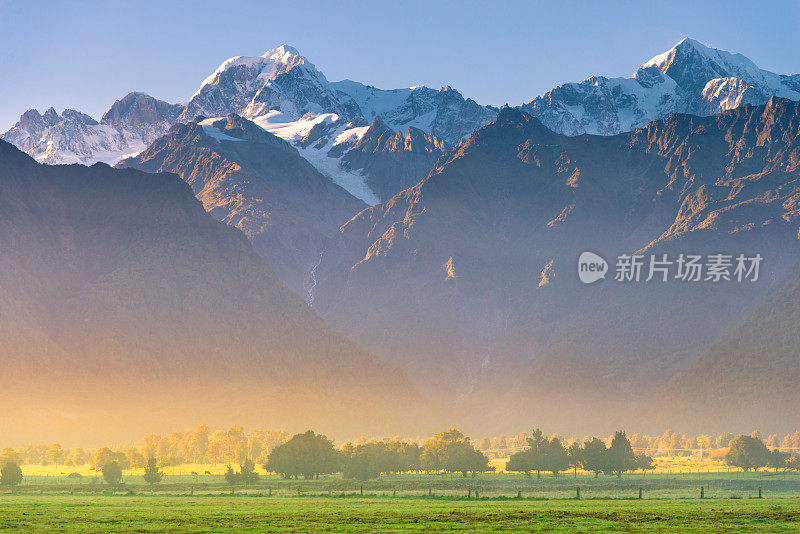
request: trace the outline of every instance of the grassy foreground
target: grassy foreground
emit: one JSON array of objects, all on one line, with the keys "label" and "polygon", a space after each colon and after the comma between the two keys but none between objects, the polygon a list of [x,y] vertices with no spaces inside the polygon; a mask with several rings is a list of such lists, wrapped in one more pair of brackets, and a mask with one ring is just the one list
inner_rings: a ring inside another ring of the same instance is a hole
[{"label": "grassy foreground", "polygon": [[0,496],[0,531],[17,532],[383,532],[411,531],[428,532],[462,531],[481,532],[587,532],[610,531],[641,532],[800,532],[800,499],[708,499],[703,501],[683,499],[657,500],[510,500],[407,497],[262,497],[246,495],[228,496],[213,495],[193,496],[163,495],[6,495]]}]

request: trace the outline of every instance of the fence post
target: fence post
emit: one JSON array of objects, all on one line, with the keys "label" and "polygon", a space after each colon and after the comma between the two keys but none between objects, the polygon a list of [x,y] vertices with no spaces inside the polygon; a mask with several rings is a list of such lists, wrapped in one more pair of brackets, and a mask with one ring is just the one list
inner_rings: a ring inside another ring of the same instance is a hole
[{"label": "fence post", "polygon": [[763,487],[759,486],[758,491],[758,498],[761,499],[762,497],[762,488]]},{"label": "fence post", "polygon": [[580,495],[580,486],[576,486],[576,500],[580,500],[581,496]]},{"label": "fence post", "polygon": [[360,486],[360,495],[363,496],[363,486],[364,485]]},{"label": "fence post", "polygon": [[522,498],[521,489],[518,489],[517,498],[520,499]]},{"label": "fence post", "polygon": [[639,486],[638,491],[638,499],[641,500],[642,498],[642,488],[643,487]]},{"label": "fence post", "polygon": [[700,491],[700,499],[704,499],[704,486],[701,486]]},{"label": "fence post", "polygon": [[472,498],[471,497],[471,489],[468,489],[468,499]]},{"label": "fence post", "polygon": [[475,498],[478,499],[479,499],[479,493],[477,489],[475,491]]}]

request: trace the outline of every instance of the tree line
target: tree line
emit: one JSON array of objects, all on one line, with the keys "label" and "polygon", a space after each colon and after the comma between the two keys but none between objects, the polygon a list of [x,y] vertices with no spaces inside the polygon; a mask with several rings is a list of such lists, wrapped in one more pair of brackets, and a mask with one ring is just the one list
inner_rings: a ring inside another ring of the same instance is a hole
[{"label": "tree line", "polygon": [[[81,449],[64,450],[58,445],[22,448],[19,452],[7,447],[0,452],[0,483],[7,486],[17,485],[22,477],[20,465],[35,463],[65,464],[70,457],[79,465],[91,464],[113,486],[122,478],[122,470],[144,468],[147,484],[158,484],[162,467],[182,464],[186,459],[198,463],[225,463],[239,466],[238,472],[229,466],[225,479],[232,484],[257,482],[256,465],[287,478],[315,478],[323,474],[340,473],[346,478],[365,480],[385,474],[412,472],[435,473],[457,473],[467,476],[493,470],[486,449],[474,446],[471,440],[458,430],[452,429],[440,432],[423,443],[395,438],[377,441],[361,439],[337,449],[331,439],[311,431],[292,436],[282,431],[256,431],[246,434],[241,427],[235,426],[226,431],[212,431],[203,424],[193,431],[173,433],[166,437],[150,434],[138,446],[116,451],[106,446],[90,453]],[[557,476],[564,471],[581,469],[592,473],[619,476],[628,471],[654,469],[653,458],[643,453],[635,454],[632,449],[641,447],[641,435],[628,436],[620,430],[607,440],[594,437],[577,440],[564,440],[557,436],[547,437],[538,428],[529,435],[523,434],[525,441],[515,443],[516,452],[510,454],[505,470],[540,477],[543,472]],[[800,457],[778,450],[776,435],[763,440],[758,432],[748,435],[721,434],[713,444],[726,447],[725,463],[746,471],[767,468],[778,470],[800,470]],[[668,431],[651,444],[677,445],[681,435]],[[780,444],[793,444],[800,435],[796,432],[785,437]],[[703,447],[712,445],[701,436],[693,439]]]},{"label": "tree line", "polygon": [[631,443],[624,431],[616,431],[609,446],[602,440],[598,438],[587,439],[582,446],[577,440],[566,448],[558,437],[547,438],[540,429],[535,429],[528,441],[528,449],[511,455],[505,469],[512,472],[521,472],[528,476],[535,471],[540,478],[542,471],[551,473],[555,476],[572,468],[576,475],[578,468],[594,473],[596,478],[601,473],[621,477],[624,472],[637,470],[645,471],[654,469],[655,465],[652,458],[643,453],[634,454]]}]

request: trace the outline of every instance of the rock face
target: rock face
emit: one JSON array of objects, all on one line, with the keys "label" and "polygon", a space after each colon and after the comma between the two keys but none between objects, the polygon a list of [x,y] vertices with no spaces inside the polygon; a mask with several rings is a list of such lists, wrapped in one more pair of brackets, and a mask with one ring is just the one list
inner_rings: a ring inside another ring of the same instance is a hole
[{"label": "rock face", "polygon": [[[492,408],[521,400],[537,407],[537,418],[565,431],[581,422],[594,427],[610,424],[630,407],[648,398],[666,379],[681,373],[754,306],[797,260],[800,183],[800,103],[774,97],[765,105],[740,107],[712,117],[674,115],[627,134],[608,137],[558,135],[524,112],[507,108],[491,123],[441,160],[427,178],[388,201],[365,210],[342,228],[336,246],[327,251],[318,271],[317,309],[333,324],[407,371],[429,394],[462,399],[490,424],[503,428],[524,422],[511,411],[486,413]],[[585,250],[596,251],[612,262],[620,253],[760,253],[765,259],[760,282],[743,284],[621,283],[610,280],[584,287],[575,276],[577,257]],[[539,386],[535,376],[551,377],[548,384]],[[593,406],[593,410],[570,409],[575,406]],[[588,385],[574,389],[572,380]]]},{"label": "rock face", "polygon": [[413,127],[409,127],[406,134],[391,129],[377,116],[362,136],[353,142],[349,149],[345,150],[341,158],[341,166],[348,171],[361,171],[366,177],[366,185],[380,198],[390,198],[396,193],[412,186],[428,173],[436,162],[447,150],[445,144],[435,137]]},{"label": "rock face", "polygon": [[714,114],[746,104],[764,104],[772,95],[800,101],[800,75],[786,76],[762,70],[745,56],[710,48],[697,41],[686,38],[668,51],[653,58],[639,67],[631,78],[609,78],[594,76],[582,82],[562,85],[523,105],[522,109],[556,132],[572,136],[586,133],[602,135],[611,135],[643,127],[650,121],[675,113],[688,113],[704,116]]},{"label": "rock face", "polygon": [[220,221],[240,229],[250,240],[255,250],[272,268],[282,282],[298,294],[313,299],[311,270],[318,261],[327,243],[338,231],[339,227],[367,206],[322,175],[287,142],[263,130],[250,121],[232,114],[225,119],[212,119],[175,125],[166,135],[156,141],[143,153],[118,163],[118,167],[132,167],[148,172],[173,172],[185,180],[208,212]]},{"label": "rock face", "polygon": [[103,116],[100,122],[123,132],[134,132],[141,138],[145,145],[149,145],[175,124],[185,108],[177,104],[170,104],[156,99],[144,93],[135,92],[127,95],[122,100],[117,100]]},{"label": "rock face", "polygon": [[[68,439],[131,439],[149,429],[181,426],[195,420],[220,425],[235,421],[251,425],[264,423],[297,431],[308,426],[348,434],[397,432],[407,421],[428,415],[404,376],[327,326],[305,303],[281,284],[254,251],[242,233],[211,218],[196,199],[188,185],[172,174],[148,174],[132,169],[116,170],[104,165],[44,167],[5,142],[0,142],[0,302],[0,362],[4,370],[0,384],[7,398],[16,399],[0,413],[3,428],[23,441],[57,433]],[[406,430],[418,431],[416,422]]]}]

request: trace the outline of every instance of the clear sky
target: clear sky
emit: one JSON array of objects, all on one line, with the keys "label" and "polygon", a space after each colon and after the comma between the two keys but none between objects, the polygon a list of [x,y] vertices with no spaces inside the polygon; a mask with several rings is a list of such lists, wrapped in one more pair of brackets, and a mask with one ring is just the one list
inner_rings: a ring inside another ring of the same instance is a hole
[{"label": "clear sky", "polygon": [[800,0],[748,2],[740,1],[546,2],[373,0],[368,2],[332,1],[191,2],[151,1],[0,1],[0,132],[9,129],[24,110],[73,107],[97,118],[117,99],[135,89],[174,103],[189,98],[201,81],[229,56],[258,55],[285,42],[296,47],[332,81],[348,78],[383,88],[450,85],[481,103],[497,105],[523,103],[561,83],[581,80],[591,75],[628,76],[648,58],[667,50],[686,35],[711,46],[745,54],[762,68],[785,74],[800,72]]}]

